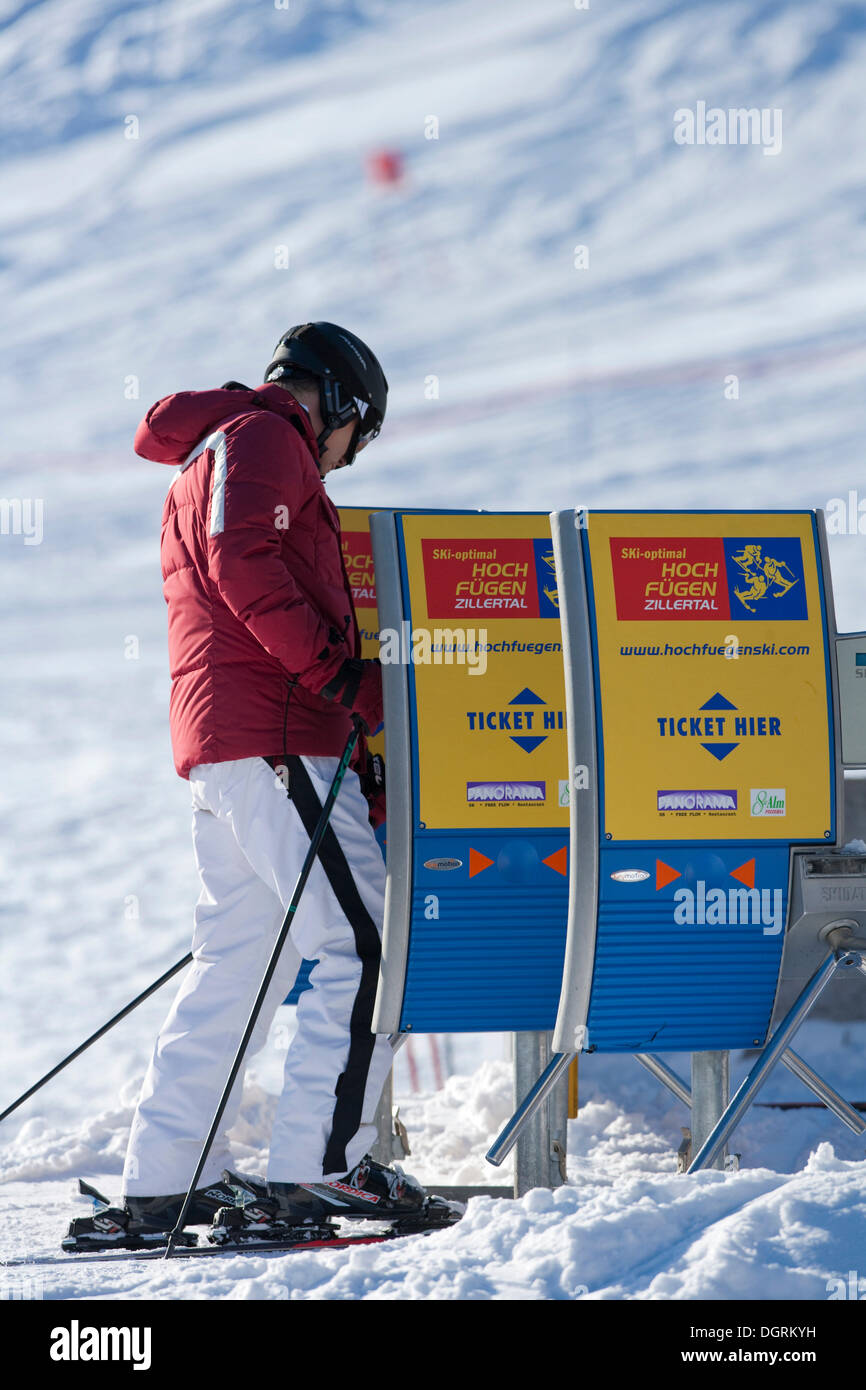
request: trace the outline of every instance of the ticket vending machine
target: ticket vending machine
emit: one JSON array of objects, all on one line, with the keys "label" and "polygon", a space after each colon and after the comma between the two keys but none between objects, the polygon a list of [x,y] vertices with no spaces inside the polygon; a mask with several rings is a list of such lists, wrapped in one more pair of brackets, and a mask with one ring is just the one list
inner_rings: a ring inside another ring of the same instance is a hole
[{"label": "ticket vending machine", "polygon": [[573,760],[588,765],[588,795],[575,804],[568,971],[554,1037],[556,1050],[693,1051],[763,1047],[770,1027],[785,941],[791,845],[835,843],[838,784],[825,572],[815,513],[560,513],[553,522],[568,593],[567,680],[573,713]]},{"label": "ticket vending machine", "polygon": [[[487,1157],[498,1164],[565,1065],[580,1051],[713,1053],[735,1048],[761,1049],[759,1060],[691,1165],[698,1168],[714,1161],[776,1060],[783,1060],[861,1134],[864,1120],[789,1050],[789,1041],[836,970],[863,967],[866,859],[844,854],[837,835],[845,740],[849,767],[866,759],[864,700],[856,684],[856,662],[866,654],[858,635],[837,640],[823,518],[814,511],[555,512],[551,520],[563,632],[571,800],[568,929],[562,987],[554,1033],[555,1057]],[[775,1005],[786,973],[798,981],[794,1005],[774,1022]],[[839,689],[843,679],[851,690],[845,717],[840,716]]]},{"label": "ticket vending machine", "polygon": [[387,879],[382,970],[373,1027],[379,1033],[551,1030],[554,1024],[561,985],[567,916],[569,807],[562,644],[549,519],[545,514],[392,512],[371,517],[388,749]]}]

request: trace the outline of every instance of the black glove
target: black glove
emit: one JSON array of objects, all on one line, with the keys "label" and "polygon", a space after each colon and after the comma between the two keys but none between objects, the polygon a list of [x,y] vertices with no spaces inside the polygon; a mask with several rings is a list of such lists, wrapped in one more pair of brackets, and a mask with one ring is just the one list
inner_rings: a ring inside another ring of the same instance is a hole
[{"label": "black glove", "polygon": [[337,702],[359,716],[368,734],[375,732],[383,722],[381,666],[379,659],[347,658],[332,679],[318,692],[324,699]]},{"label": "black glove", "polygon": [[366,770],[359,777],[361,789],[368,803],[370,823],[376,828],[385,821],[386,815],[385,763],[382,754],[368,755]]}]

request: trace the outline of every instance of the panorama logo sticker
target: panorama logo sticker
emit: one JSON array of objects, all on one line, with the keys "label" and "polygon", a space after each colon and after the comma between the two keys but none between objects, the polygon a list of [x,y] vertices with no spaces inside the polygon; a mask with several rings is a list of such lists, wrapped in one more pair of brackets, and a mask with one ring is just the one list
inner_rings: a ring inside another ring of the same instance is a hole
[{"label": "panorama logo sticker", "polygon": [[648,879],[650,875],[648,871],[641,869],[624,869],[612,872],[610,877],[617,882],[630,883],[642,882]]},{"label": "panorama logo sticker", "polygon": [[455,870],[462,867],[463,861],[458,858],[441,856],[424,861],[424,867],[429,870],[444,871]]},{"label": "panorama logo sticker", "polygon": [[523,804],[544,802],[546,795],[546,785],[544,781],[490,781],[486,782],[472,781],[466,784],[467,801],[486,804],[501,803],[518,803]]},{"label": "panorama logo sticker", "polygon": [[673,811],[688,813],[715,812],[735,812],[737,808],[737,793],[736,789],[722,790],[710,790],[694,789],[674,790],[657,790],[657,808],[658,812]]}]

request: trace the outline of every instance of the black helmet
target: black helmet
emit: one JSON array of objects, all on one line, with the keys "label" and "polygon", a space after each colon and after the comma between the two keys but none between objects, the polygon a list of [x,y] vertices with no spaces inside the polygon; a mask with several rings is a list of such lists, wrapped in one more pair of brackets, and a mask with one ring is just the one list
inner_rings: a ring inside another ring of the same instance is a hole
[{"label": "black helmet", "polygon": [[324,428],[316,440],[320,449],[333,431],[355,420],[359,422],[347,453],[346,462],[351,463],[358,448],[378,435],[385,415],[388,385],[378,360],[362,340],[348,330],[328,322],[322,321],[295,326],[280,338],[265,374],[266,381],[289,382],[292,376],[310,374],[319,378],[319,401]]}]

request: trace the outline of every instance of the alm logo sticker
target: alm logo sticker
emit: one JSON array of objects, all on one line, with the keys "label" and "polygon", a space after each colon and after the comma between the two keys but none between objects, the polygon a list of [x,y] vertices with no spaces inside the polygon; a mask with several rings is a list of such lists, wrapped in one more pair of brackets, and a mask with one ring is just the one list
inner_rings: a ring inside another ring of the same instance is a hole
[{"label": "alm logo sticker", "polygon": [[751,817],[784,817],[786,813],[786,788],[763,788],[750,790]]},{"label": "alm logo sticker", "polygon": [[647,880],[650,876],[648,871],[640,869],[625,869],[612,872],[610,876],[613,880],[626,883],[641,882]]},{"label": "alm logo sticker", "polygon": [[442,871],[455,870],[461,867],[463,863],[462,859],[447,857],[436,857],[423,862],[426,869]]}]

